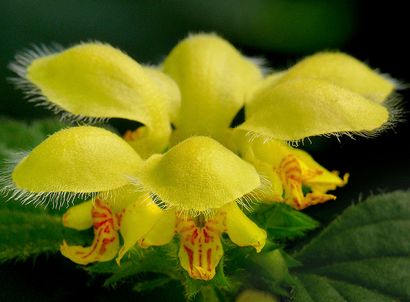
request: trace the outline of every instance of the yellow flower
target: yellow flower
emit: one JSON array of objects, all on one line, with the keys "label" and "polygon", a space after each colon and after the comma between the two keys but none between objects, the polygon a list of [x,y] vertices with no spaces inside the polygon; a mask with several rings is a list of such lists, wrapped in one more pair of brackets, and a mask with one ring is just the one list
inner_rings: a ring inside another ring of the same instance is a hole
[{"label": "yellow flower", "polygon": [[[134,192],[137,200],[118,212],[112,209],[118,208],[117,201],[96,199],[70,208],[63,218],[63,224],[67,227],[83,230],[93,226],[95,236],[91,247],[69,246],[65,241],[61,247],[62,254],[77,263],[85,265],[96,261],[110,261],[119,253],[117,260],[118,264],[127,251],[137,243],[142,247],[158,246],[168,244],[176,232],[180,239],[180,248],[179,255],[182,267],[186,270],[192,278],[207,280],[211,279],[215,274],[215,268],[218,264],[223,254],[223,249],[220,239],[221,233],[226,232],[232,241],[240,246],[253,246],[258,252],[262,249],[266,239],[266,233],[245,216],[235,203],[231,203],[219,209],[215,215],[206,219],[202,216],[186,218],[173,210],[162,210],[154,204],[147,204],[148,197],[143,198]],[[119,238],[118,229],[124,238],[124,246],[119,250]]]},{"label": "yellow flower", "polygon": [[330,172],[314,161],[312,157],[303,150],[293,148],[282,142],[276,140],[272,140],[268,142],[261,138],[255,138],[250,142],[246,137],[242,136],[237,139],[237,153],[241,154],[242,158],[253,164],[258,171],[268,179],[271,186],[263,195],[263,201],[283,201],[297,209],[302,209],[312,205],[336,199],[336,196],[326,193],[327,191],[332,190],[345,185],[348,181],[349,173],[340,178],[337,171]]},{"label": "yellow flower", "polygon": [[[58,197],[68,200],[80,194],[95,194],[92,200],[69,209],[62,221],[66,226],[81,230],[94,226],[95,238],[90,247],[71,246],[64,242],[60,252],[79,264],[110,260],[116,257],[118,262],[135,243],[143,247],[167,244],[177,233],[180,243],[179,257],[182,267],[194,278],[210,280],[223,253],[220,237],[225,232],[238,246],[253,246],[259,252],[265,244],[266,234],[239,209],[238,205],[249,201],[286,202],[299,209],[335,198],[326,192],[346,184],[347,176],[342,179],[322,167],[303,151],[289,147],[286,143],[317,135],[370,134],[385,127],[394,119],[384,103],[395,85],[352,57],[341,53],[320,53],[307,58],[285,71],[264,76],[260,67],[218,36],[210,34],[192,35],[179,43],[159,67],[142,66],[120,51],[106,44],[86,43],[55,53],[30,52],[17,56],[17,61],[12,67],[20,77],[19,84],[38,101],[66,117],[87,121],[111,118],[121,118],[140,122],[144,126],[126,132],[123,138],[101,128],[82,126],[61,130],[48,138],[15,166],[8,188],[15,191],[16,197],[40,203],[46,197]],[[234,129],[230,126],[235,116],[244,107],[246,120]],[[120,249],[120,233],[125,243]]]},{"label": "yellow flower", "polygon": [[[151,201],[149,194],[138,192],[131,185],[110,193],[110,197],[99,197],[76,206],[70,208],[63,217],[63,224],[67,227],[83,230],[93,226],[95,236],[91,247],[69,246],[65,241],[61,247],[62,254],[78,264],[86,264],[98,261],[109,261],[117,256],[118,264],[128,250],[136,244],[143,248],[147,247],[164,245],[170,242],[176,232],[180,241],[179,257],[182,266],[192,278],[207,280],[212,279],[215,274],[215,269],[223,254],[223,249],[220,239],[221,233],[227,233],[231,240],[239,246],[253,246],[259,253],[266,242],[266,233],[244,215],[235,202],[231,202],[221,207],[212,215],[207,217],[202,214],[192,217],[187,217],[173,208],[163,210]],[[119,249],[119,231],[124,239],[124,245]]]}]

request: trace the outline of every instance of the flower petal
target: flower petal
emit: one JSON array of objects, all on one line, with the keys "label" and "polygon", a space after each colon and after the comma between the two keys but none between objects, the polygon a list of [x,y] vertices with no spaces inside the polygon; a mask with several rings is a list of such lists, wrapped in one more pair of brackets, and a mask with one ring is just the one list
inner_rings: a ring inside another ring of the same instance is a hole
[{"label": "flower petal", "polygon": [[89,228],[93,225],[92,212],[94,201],[90,200],[69,208],[67,212],[63,215],[62,220],[64,226],[70,228],[75,229],[80,231],[85,230]]},{"label": "flower petal", "polygon": [[230,125],[235,115],[244,104],[245,94],[253,85],[261,79],[261,73],[258,67],[239,53],[235,48],[226,41],[216,35],[204,34],[189,36],[174,48],[166,59],[163,66],[165,73],[169,74],[177,83],[181,92],[182,101],[180,117],[176,127],[183,133],[182,138],[192,135],[207,135],[214,134]]},{"label": "flower petal", "polygon": [[90,228],[93,224],[92,211],[97,199],[98,200],[104,200],[104,204],[114,213],[119,225],[126,207],[130,204],[141,198],[142,193],[138,191],[134,185],[127,185],[116,190],[108,192],[104,192],[103,196],[98,196],[91,200],[83,202],[75,206],[70,207],[65,213],[62,218],[63,226],[79,230],[84,230]]},{"label": "flower petal", "polygon": [[133,184],[128,184],[128,185],[121,187],[118,189],[103,193],[101,197],[103,198],[105,203],[117,214],[122,215],[127,207],[131,204],[146,197],[141,191],[140,189]]},{"label": "flower petal", "polygon": [[163,94],[167,96],[164,100],[166,101],[165,106],[167,107],[167,111],[169,115],[170,122],[176,122],[179,114],[181,102],[181,96],[178,85],[176,83],[173,79],[164,73],[158,68],[152,67],[144,67],[145,73],[155,82],[158,89],[162,90]]},{"label": "flower petal", "polygon": [[141,164],[141,160],[137,153],[122,139],[109,131],[100,128],[83,126],[62,130],[49,137],[37,147],[14,168],[12,178],[17,188],[33,192],[98,192],[116,189],[129,183],[128,176],[135,175]]},{"label": "flower petal", "polygon": [[236,203],[231,203],[222,208],[226,213],[226,232],[229,236],[232,242],[233,242],[239,246],[253,246],[257,252],[261,251],[265,244],[267,235],[265,231],[259,227],[252,221],[241,211]]},{"label": "flower petal", "polygon": [[283,140],[299,140],[311,136],[331,133],[336,134],[354,132],[369,132],[378,128],[388,121],[389,113],[386,108],[357,94],[325,81],[308,79],[283,82],[261,90],[253,96],[254,100],[246,108],[246,121],[237,128],[263,136]]},{"label": "flower petal", "polygon": [[164,211],[154,204],[147,194],[140,195],[140,199],[131,204],[126,208],[121,221],[120,231],[124,241],[124,245],[120,249],[118,256],[116,260],[118,264],[125,254],[140,240],[150,231],[160,218],[164,215]]},{"label": "flower petal", "polygon": [[[287,144],[280,141],[274,140],[266,141],[262,138],[256,138],[251,140],[241,131],[236,131],[234,134],[237,152],[246,160],[252,163],[261,175],[265,176],[271,183],[271,193],[263,191],[261,197],[263,201],[282,201],[284,196],[286,202],[294,205],[292,198],[297,198],[299,204],[303,203],[306,197],[312,198],[318,200],[317,195],[324,194],[329,190],[333,190],[346,184],[348,177],[346,173],[342,180],[338,175],[338,171],[330,172],[318,163],[305,151],[291,147]],[[297,184],[292,184],[293,188],[291,193],[287,175],[291,176],[290,182],[294,182],[296,177],[298,180]],[[302,190],[302,185],[312,190],[312,192],[305,196]],[[334,199],[334,195],[328,195],[329,199]],[[285,193],[282,197],[283,189],[285,185]],[[294,164],[285,166],[286,162]],[[298,172],[297,178],[293,173]]]},{"label": "flower petal", "polygon": [[115,217],[108,205],[99,199],[97,199],[94,204],[92,210],[91,215],[93,219],[94,229],[94,239],[92,245],[88,247],[76,246],[70,246],[64,241],[60,248],[61,253],[66,257],[76,263],[84,265],[98,261],[102,262],[112,260],[117,254],[119,246],[119,238],[117,230],[118,225]]},{"label": "flower petal", "polygon": [[170,242],[174,236],[175,232],[176,214],[174,209],[170,209],[163,211],[163,213],[153,226],[151,230],[141,239],[140,238],[139,244],[141,247],[158,246],[164,245]]},{"label": "flower petal", "polygon": [[[315,192],[322,193],[326,193],[327,191],[337,189],[335,188],[344,186],[347,182],[349,177],[348,173],[344,174],[342,178],[339,176],[339,172],[335,171],[330,172],[322,166],[315,161],[308,153],[302,150],[293,148],[292,147],[291,152],[299,161],[305,174],[304,179],[304,184],[308,186]],[[316,171],[320,172],[313,175],[307,171]],[[311,174],[310,178],[307,174]]]},{"label": "flower petal", "polygon": [[246,160],[254,166],[257,171],[263,178],[265,183],[263,187],[259,190],[257,196],[260,200],[265,202],[272,201],[281,201],[283,194],[283,188],[282,183],[277,173],[273,166],[265,162],[261,161],[257,159],[251,160]]},{"label": "flower petal", "polygon": [[234,142],[232,149],[245,160],[251,163],[262,177],[269,182],[268,184],[263,186],[262,190],[258,191],[258,197],[265,202],[270,201],[282,201],[283,189],[282,183],[276,171],[276,169],[281,159],[282,154],[288,150],[288,146],[285,144],[275,140],[266,141],[265,139],[259,137],[251,139],[244,131],[236,129],[233,133],[232,137]]},{"label": "flower petal", "polygon": [[150,129],[145,126],[139,126],[135,131],[127,130],[123,137],[134,150],[144,159],[146,159],[152,155],[158,153],[162,153],[166,150],[169,145],[169,135],[163,136],[163,133],[154,131],[150,131]]},{"label": "flower petal", "polygon": [[223,254],[222,244],[220,240],[220,236],[224,229],[221,220],[223,219],[223,215],[218,215],[211,221],[206,222],[205,227],[200,227],[196,226],[192,218],[187,219],[179,218],[177,222],[176,230],[180,238],[180,242],[179,257],[181,266],[187,271],[191,278],[205,280],[211,280],[215,275],[215,270]]},{"label": "flower petal", "polygon": [[141,122],[150,127],[156,126],[160,123],[168,123],[165,95],[161,93],[161,89],[157,89],[157,85],[138,63],[119,50],[107,44],[95,43],[85,43],[70,48],[59,53],[38,58],[31,62],[26,71],[26,78],[37,86],[43,95],[53,104],[73,114],[85,117],[108,118],[112,117],[129,119]]},{"label": "flower petal", "polygon": [[[316,169],[308,167],[305,163],[300,160],[293,154],[284,156],[277,170],[284,187],[284,201],[296,209],[303,209],[309,206],[319,204],[331,200],[335,200],[336,196],[330,194],[326,194],[327,190],[334,189],[338,186],[343,186],[347,180],[342,180],[335,175],[336,179],[335,183],[318,183],[320,190],[319,192],[315,190],[316,180],[323,173],[323,169]],[[304,186],[313,191],[305,194],[303,187]]]},{"label": "flower petal", "polygon": [[166,154],[153,156],[147,160],[145,170],[137,177],[144,187],[158,195],[161,200],[170,206],[174,206],[179,210],[191,212],[206,211],[213,208],[218,208],[243,196],[260,186],[259,176],[252,165],[242,160],[232,152],[211,138],[198,136],[189,138],[172,148]]},{"label": "flower petal", "polygon": [[307,57],[285,72],[279,83],[292,80],[305,78],[325,80],[336,85],[359,94],[366,98],[379,102],[383,102],[391,93],[395,87],[394,83],[371,69],[360,61],[344,53],[330,52],[323,52]]}]

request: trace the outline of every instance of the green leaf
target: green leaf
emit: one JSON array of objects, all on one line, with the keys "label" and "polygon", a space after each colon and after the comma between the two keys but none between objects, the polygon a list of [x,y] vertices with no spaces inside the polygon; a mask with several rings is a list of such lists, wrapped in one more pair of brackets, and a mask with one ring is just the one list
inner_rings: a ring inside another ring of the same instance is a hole
[{"label": "green leaf", "polygon": [[307,245],[293,256],[304,265],[294,270],[295,277],[295,285],[293,293],[293,301],[313,302],[335,301],[360,302],[370,301],[374,302],[385,301],[410,301],[410,192],[397,192],[370,197],[365,201],[348,209]]},{"label": "green leaf", "polygon": [[2,203],[0,206],[0,263],[9,260],[23,260],[29,257],[34,257],[42,253],[54,253],[59,251],[59,246],[65,238],[80,244],[85,244],[90,238],[88,233],[69,230],[64,228],[62,224],[59,216],[48,214],[42,207],[36,208],[29,206],[20,206],[21,209],[17,208],[11,203]]},{"label": "green leaf", "polygon": [[270,204],[260,204],[252,214],[253,219],[263,228],[267,231],[270,239],[273,240],[280,240],[291,239],[305,235],[308,232],[318,227],[319,223],[305,214],[292,208],[286,204],[278,203],[274,203]]}]

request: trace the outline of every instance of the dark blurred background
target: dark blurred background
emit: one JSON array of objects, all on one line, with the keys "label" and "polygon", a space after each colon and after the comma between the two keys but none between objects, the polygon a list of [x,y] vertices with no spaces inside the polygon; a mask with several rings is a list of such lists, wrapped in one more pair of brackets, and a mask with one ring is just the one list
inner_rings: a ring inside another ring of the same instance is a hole
[{"label": "dark blurred background", "polygon": [[[274,69],[286,68],[304,56],[322,50],[340,49],[405,83],[410,83],[407,6],[404,1],[304,0],[228,0],[222,1],[172,0],[168,1],[90,0],[0,0],[0,115],[28,121],[36,118],[49,116],[49,112],[27,103],[20,92],[15,90],[5,79],[13,75],[7,68],[15,53],[34,44],[49,44],[56,42],[64,46],[69,46],[81,41],[95,40],[104,41],[120,48],[142,63],[158,63],[178,41],[191,32],[212,31],[222,35],[247,55],[264,57]],[[342,138],[340,143],[335,139],[316,139],[302,147],[310,151],[318,161],[328,168],[352,173],[348,187],[338,190],[338,201],[307,210],[306,212],[325,223],[334,218],[343,208],[362,197],[375,193],[408,188],[410,184],[410,148],[408,142],[410,128],[406,122],[372,140]],[[58,256],[49,258],[41,257],[34,262],[7,263],[0,266],[0,301],[67,301],[79,296],[81,290],[89,301],[107,301],[118,298],[151,300],[169,296],[165,291],[138,296],[121,288],[117,292],[107,289],[99,289],[99,280],[89,281],[86,274]],[[408,91],[401,91],[403,111],[407,120],[410,100]]]}]

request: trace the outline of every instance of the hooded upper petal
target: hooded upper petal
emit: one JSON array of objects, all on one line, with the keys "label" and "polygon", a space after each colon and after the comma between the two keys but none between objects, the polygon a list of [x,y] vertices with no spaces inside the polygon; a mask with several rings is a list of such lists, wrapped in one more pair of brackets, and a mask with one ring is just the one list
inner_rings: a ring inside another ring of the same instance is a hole
[{"label": "hooded upper petal", "polygon": [[12,180],[17,188],[32,192],[96,192],[113,190],[128,184],[130,176],[134,176],[139,171],[142,161],[138,155],[123,139],[109,131],[95,127],[83,126],[62,130],[49,137],[18,163],[12,174]]},{"label": "hooded upper petal", "polygon": [[285,72],[278,82],[279,83],[296,79],[307,78],[324,80],[351,91],[359,94],[368,99],[379,102],[385,101],[395,88],[395,84],[390,80],[376,72],[360,61],[344,53],[332,52],[323,52],[305,58]]},{"label": "hooded upper petal", "polygon": [[178,119],[181,104],[181,97],[178,85],[176,83],[172,78],[161,71],[159,67],[144,66],[144,70],[146,75],[150,77],[154,82],[158,88],[166,96],[164,99],[167,113],[171,122],[176,123]]},{"label": "hooded upper petal", "polygon": [[326,81],[315,79],[297,79],[264,87],[252,95],[252,100],[246,107],[246,120],[239,128],[263,136],[283,140],[299,140],[309,136],[355,132],[370,132],[380,127],[389,120],[389,113],[387,109],[378,103],[365,98],[361,95]]},{"label": "hooded upper petal", "polygon": [[121,51],[107,44],[97,43],[84,43],[58,53],[37,57],[26,66],[23,75],[19,67],[14,69],[22,78],[35,86],[28,91],[30,95],[34,92],[42,96],[36,99],[45,100],[44,104],[58,112],[64,110],[70,113],[62,116],[74,115],[75,118],[85,119],[102,118],[121,118],[138,121],[144,124],[148,130],[135,148],[145,150],[144,145],[148,144],[157,152],[162,152],[167,146],[170,133],[170,118],[175,118],[176,111],[179,105],[179,98],[176,86],[172,79],[158,71],[154,71],[150,68],[145,68]]},{"label": "hooded upper petal", "polygon": [[219,208],[225,204],[233,201],[252,191],[260,186],[260,179],[253,166],[239,158],[239,157],[216,141],[208,137],[197,136],[189,138],[178,144],[162,155],[155,155],[148,159],[144,169],[137,178],[146,189],[156,194],[163,201],[170,206],[174,206],[181,210],[192,211],[204,211],[215,208]]},{"label": "hooded upper petal", "polygon": [[262,78],[261,73],[257,65],[244,57],[229,43],[216,35],[206,34],[200,34],[187,37],[175,47],[163,63],[164,72],[171,76],[179,86],[181,93],[181,109],[179,119],[176,125],[178,130],[182,132],[182,138],[194,134],[205,135],[214,134],[229,126],[234,116],[244,104],[245,95],[250,88]]},{"label": "hooded upper petal", "polygon": [[27,68],[26,73],[27,79],[36,85],[44,96],[52,103],[73,114],[81,116],[103,118],[118,117],[138,121],[149,126],[155,124],[154,119],[163,117],[166,113],[166,107],[163,94],[151,78],[138,63],[119,50],[107,44],[95,43],[85,43],[70,48],[59,53],[37,58],[32,61]]}]

